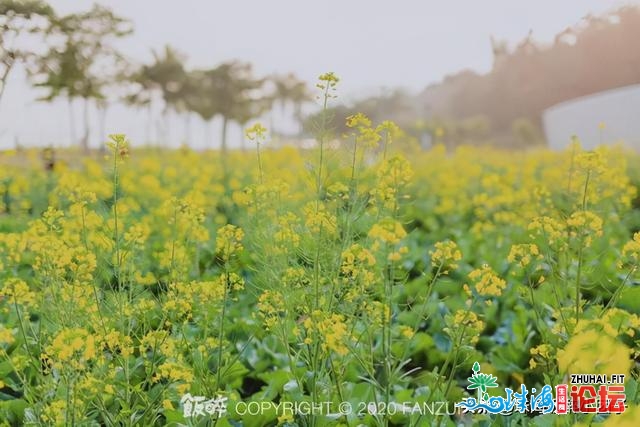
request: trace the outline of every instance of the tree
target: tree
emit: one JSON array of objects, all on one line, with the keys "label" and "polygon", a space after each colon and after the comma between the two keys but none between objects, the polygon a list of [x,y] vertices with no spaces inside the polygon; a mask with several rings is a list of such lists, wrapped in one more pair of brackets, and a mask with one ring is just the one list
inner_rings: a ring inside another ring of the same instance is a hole
[{"label": "tree", "polygon": [[132,33],[132,28],[130,22],[113,14],[112,10],[96,4],[92,9],[87,12],[67,15],[52,20],[49,33],[55,35],[61,44],[52,46],[47,53],[39,59],[36,68],[31,72],[37,87],[47,88],[49,92],[40,99],[50,101],[64,95],[70,104],[71,139],[75,139],[71,104],[77,97],[84,100],[84,135],[80,142],[83,149],[88,149],[90,131],[89,112],[90,101],[104,101],[105,97],[103,90],[105,86],[115,83],[124,63],[123,58],[111,44],[114,40]]},{"label": "tree", "polygon": [[0,100],[3,96],[8,78],[15,65],[21,61],[25,61],[33,55],[33,51],[22,46],[22,40],[26,35],[43,34],[49,22],[54,16],[54,11],[49,5],[42,1],[38,0],[0,0]]},{"label": "tree", "polygon": [[280,106],[280,110],[284,112],[288,103],[293,104],[294,117],[299,124],[301,130],[302,116],[302,105],[306,102],[310,102],[313,98],[305,82],[297,78],[292,72],[286,75],[274,75],[268,80],[272,85],[272,92],[269,97],[272,109],[277,102]]},{"label": "tree", "polygon": [[[133,91],[124,98],[128,104],[140,107],[147,107],[149,111],[149,123],[151,123],[151,114],[154,100],[157,95],[161,96],[164,103],[163,114],[167,123],[169,111],[179,112],[187,110],[187,96],[189,77],[184,67],[185,56],[167,44],[162,55],[153,51],[154,62],[148,65],[143,65],[137,70],[129,75],[128,80],[133,86]],[[147,130],[147,139],[149,139],[149,130]]]},{"label": "tree", "polygon": [[187,108],[191,111],[196,112],[204,121],[208,123],[219,115],[222,119],[221,149],[223,153],[227,151],[227,131],[229,122],[243,120],[246,115],[250,113],[249,105],[258,98],[257,93],[263,82],[254,78],[250,64],[233,61],[224,63],[213,69],[192,71],[189,79],[192,89],[187,92]]},{"label": "tree", "polygon": [[184,92],[185,97],[186,107],[189,111],[196,113],[205,122],[205,141],[210,142],[210,133],[208,132],[211,122],[218,115],[218,108],[215,97],[216,92],[214,79],[212,75],[212,70],[195,70],[188,73]]},{"label": "tree", "polygon": [[260,117],[265,112],[270,108],[270,99],[257,95],[254,97],[246,97],[242,99],[239,99],[232,113],[232,119],[240,126],[241,145],[244,150],[244,144],[245,140],[244,135],[244,130],[250,120]]}]

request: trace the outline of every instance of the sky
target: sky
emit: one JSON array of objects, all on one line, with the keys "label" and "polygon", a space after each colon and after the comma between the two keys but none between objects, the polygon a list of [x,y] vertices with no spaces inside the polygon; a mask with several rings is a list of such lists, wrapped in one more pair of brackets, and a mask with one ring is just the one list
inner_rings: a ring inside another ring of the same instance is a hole
[{"label": "sky", "polygon": [[[492,64],[490,37],[505,40],[512,46],[532,32],[533,38],[540,43],[551,42],[556,34],[579,23],[587,14],[600,14],[626,4],[640,4],[640,0],[395,0],[325,0],[321,2],[302,0],[98,0],[117,14],[133,21],[135,33],[118,45],[132,61],[145,62],[152,58],[152,49],[161,50],[165,44],[170,44],[186,55],[188,67],[211,67],[232,58],[252,62],[257,75],[293,72],[304,80],[314,84],[318,75],[332,70],[340,77],[339,94],[343,101],[378,93],[386,88],[399,87],[418,91],[452,73],[465,69],[488,72]],[[35,102],[37,94],[25,81],[24,73],[18,69],[11,77],[0,105],[0,148],[12,147],[17,141],[24,145],[65,145],[69,139],[69,114],[66,102],[47,104]],[[145,139],[145,115],[117,106],[110,109],[106,121],[106,132],[127,132],[132,140]],[[82,0],[53,0],[49,3],[61,14],[89,9],[94,2]],[[182,122],[174,119],[168,129],[153,125],[154,131],[173,144],[179,143]],[[205,142],[201,131],[193,128],[194,144],[202,146]],[[80,119],[80,105],[75,105],[74,114]],[[95,146],[102,136],[96,134],[93,138]],[[96,115],[92,110],[91,117],[95,129]]]}]

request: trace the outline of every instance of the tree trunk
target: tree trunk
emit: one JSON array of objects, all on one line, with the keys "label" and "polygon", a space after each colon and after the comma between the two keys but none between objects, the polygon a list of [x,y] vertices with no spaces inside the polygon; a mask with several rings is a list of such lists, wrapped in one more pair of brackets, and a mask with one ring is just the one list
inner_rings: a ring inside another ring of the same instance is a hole
[{"label": "tree trunk", "polygon": [[76,141],[76,136],[75,123],[73,111],[73,100],[70,96],[68,99],[69,121],[70,143],[71,146],[75,145]]},{"label": "tree trunk", "polygon": [[163,112],[163,127],[164,131],[163,132],[164,134],[162,138],[162,144],[165,148],[168,147],[170,139],[170,122],[169,124],[170,116],[170,112],[168,107],[166,107]]},{"label": "tree trunk", "polygon": [[240,129],[240,147],[242,151],[246,151],[247,147],[246,146],[246,138],[244,130],[246,129],[247,123],[239,123]]},{"label": "tree trunk", "polygon": [[227,117],[223,117],[222,129],[221,142],[221,151],[223,155],[226,154],[227,150],[227,140],[226,142],[227,136],[228,119]]},{"label": "tree trunk", "polygon": [[[106,119],[108,106],[106,102],[98,104],[99,120],[99,132],[100,138],[106,138],[107,137],[106,132]],[[100,142],[100,152],[106,152],[106,144]],[[103,141],[102,139],[99,141]]]},{"label": "tree trunk", "polygon": [[204,140],[203,138],[204,147],[212,147],[213,145],[212,128],[212,120],[203,120],[204,126]]},{"label": "tree trunk", "polygon": [[185,134],[184,135],[184,139],[183,143],[188,146],[189,144],[190,146],[191,138],[191,115],[188,111],[185,114],[185,121],[184,125],[185,129],[184,130]]},{"label": "tree trunk", "polygon": [[90,125],[89,123],[89,98],[83,98],[84,102],[83,109],[84,133],[81,142],[81,147],[86,154],[89,150]]},{"label": "tree trunk", "polygon": [[276,133],[274,123],[275,125],[274,114],[274,104],[272,104],[269,113],[269,121],[270,131],[273,139],[274,136],[275,138]]},{"label": "tree trunk", "polygon": [[145,144],[150,145],[151,145],[151,135],[153,124],[153,115],[152,104],[150,101],[147,108],[147,120],[145,132]]},{"label": "tree trunk", "polygon": [[294,108],[294,112],[295,120],[297,121],[298,129],[297,135],[299,139],[301,137],[304,131],[303,124],[302,110],[302,106],[300,102],[296,102]]},{"label": "tree trunk", "polygon": [[0,79],[0,100],[1,100],[5,90],[8,77],[12,68],[14,64],[14,62],[13,58],[9,57],[9,58],[5,59],[4,64],[5,68]]}]

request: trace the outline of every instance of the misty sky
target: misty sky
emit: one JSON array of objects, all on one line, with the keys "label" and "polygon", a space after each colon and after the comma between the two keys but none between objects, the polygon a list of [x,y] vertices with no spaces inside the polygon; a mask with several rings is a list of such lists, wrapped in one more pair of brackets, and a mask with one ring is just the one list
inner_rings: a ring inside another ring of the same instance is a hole
[{"label": "misty sky", "polygon": [[[123,52],[137,61],[149,61],[152,48],[161,49],[167,42],[188,56],[188,66],[200,67],[213,66],[230,58],[253,62],[257,75],[291,71],[312,83],[321,72],[334,71],[341,77],[340,94],[346,99],[377,93],[384,87],[400,86],[416,91],[450,73],[469,68],[482,72],[489,71],[492,63],[490,36],[508,40],[511,45],[526,37],[531,29],[536,41],[550,42],[557,33],[580,22],[585,15],[603,13],[615,7],[640,1],[598,0],[396,0],[327,0],[319,2],[300,0],[237,0],[229,1],[181,0],[104,0],[99,3],[109,6],[118,14],[134,21],[135,33],[120,45]],[[16,72],[12,77],[0,106],[0,148],[12,146],[17,138],[23,144],[65,144],[69,134],[67,103],[41,104],[33,101],[37,95],[24,81],[24,73]],[[107,132],[127,132],[133,141],[143,138],[145,117],[119,107],[110,109],[107,119]],[[81,0],[55,0],[50,2],[59,14],[88,9],[94,2]],[[180,121],[171,126],[172,139],[180,139]],[[202,133],[196,122],[192,133],[197,146]],[[80,118],[79,104],[75,114]]]}]

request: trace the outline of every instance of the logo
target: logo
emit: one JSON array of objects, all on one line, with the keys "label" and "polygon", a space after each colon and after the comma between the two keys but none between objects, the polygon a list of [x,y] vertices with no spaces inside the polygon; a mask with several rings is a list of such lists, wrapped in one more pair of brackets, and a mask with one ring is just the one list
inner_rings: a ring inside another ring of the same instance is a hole
[{"label": "logo", "polygon": [[[553,387],[546,383],[539,391],[535,388],[528,389],[523,383],[516,391],[510,388],[504,388],[505,396],[489,396],[488,388],[498,388],[497,377],[490,374],[481,373],[480,364],[476,361],[472,367],[473,373],[468,379],[469,383],[467,390],[476,393],[478,397],[470,397],[454,405],[469,413],[483,413],[507,415],[515,412],[522,413],[556,414],[581,413],[619,414],[624,412],[626,398],[624,385],[624,375],[620,374],[609,375],[577,374],[571,375],[571,387],[567,384],[560,384]],[[553,393],[555,388],[555,398]]]},{"label": "logo", "polygon": [[227,411],[227,402],[228,398],[218,395],[217,397],[207,400],[207,398],[203,396],[192,396],[189,392],[188,394],[183,395],[180,401],[183,407],[183,416],[186,418],[209,415],[210,416],[215,416],[219,418],[225,415]]}]

